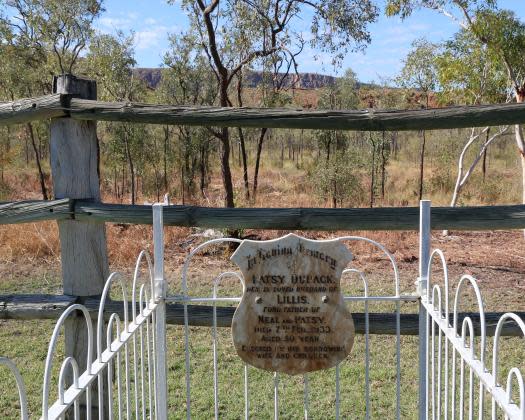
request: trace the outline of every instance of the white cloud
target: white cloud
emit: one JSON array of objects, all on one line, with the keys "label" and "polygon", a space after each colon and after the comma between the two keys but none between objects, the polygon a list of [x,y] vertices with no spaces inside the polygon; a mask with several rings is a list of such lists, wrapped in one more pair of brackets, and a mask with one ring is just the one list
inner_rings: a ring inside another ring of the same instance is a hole
[{"label": "white cloud", "polygon": [[102,29],[111,30],[125,30],[131,28],[132,21],[128,18],[103,17],[102,17],[97,21]]},{"label": "white cloud", "polygon": [[169,28],[165,26],[159,26],[149,29],[142,30],[136,32],[136,50],[146,50],[152,48],[159,47],[161,41],[165,39],[169,30]]}]

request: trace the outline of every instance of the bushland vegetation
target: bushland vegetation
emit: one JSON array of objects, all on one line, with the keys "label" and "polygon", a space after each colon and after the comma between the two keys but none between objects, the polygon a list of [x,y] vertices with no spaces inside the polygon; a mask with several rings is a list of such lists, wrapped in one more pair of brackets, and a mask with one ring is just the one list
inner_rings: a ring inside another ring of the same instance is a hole
[{"label": "bushland vegetation", "polygon": [[[302,87],[300,69],[305,44],[331,55],[336,66],[347,51],[366,48],[371,39],[367,27],[383,11],[372,1],[365,2],[325,0],[316,2],[286,1],[264,2],[213,0],[208,4],[199,0],[183,3],[192,25],[185,32],[172,34],[158,83],[151,84],[137,68],[133,34],[96,32],[93,22],[104,13],[103,2],[96,0],[62,3],[49,0],[0,1],[0,101],[52,93],[52,75],[67,72],[97,80],[99,99],[107,101],[132,101],[197,106],[299,107],[309,109],[411,109],[521,101],[525,26],[510,10],[500,10],[496,1],[411,0],[387,1],[386,13],[407,16],[416,8],[426,7],[453,18],[459,29],[451,39],[439,45],[420,38],[413,45],[397,78],[363,85],[350,68],[339,79],[324,78],[324,85],[313,90]],[[351,132],[315,130],[229,129],[99,122],[98,129],[102,197],[107,202],[139,204],[156,201],[168,193],[172,203],[217,206],[303,206],[362,207],[416,205],[420,198],[431,198],[435,205],[453,205],[520,203],[523,188],[521,127],[486,127],[425,132]],[[0,201],[53,197],[49,165],[49,121],[41,121],[20,126],[0,127]],[[312,31],[307,40],[295,25],[296,19],[312,19]],[[313,15],[305,11],[310,7],[319,13]]]},{"label": "bushland vegetation", "polygon": [[[365,48],[371,39],[367,29],[381,11],[373,0],[239,0],[182,0],[192,24],[185,33],[172,34],[158,85],[152,86],[136,69],[133,33],[104,34],[95,32],[93,22],[104,12],[101,0],[0,0],[0,101],[50,94],[52,75],[68,72],[97,80],[99,99],[107,101],[133,101],[198,106],[300,107],[310,109],[411,109],[523,101],[524,85],[525,26],[511,11],[498,9],[495,0],[386,0],[386,13],[406,16],[421,6],[449,16],[459,24],[456,36],[439,46],[422,39],[415,42],[398,77],[375,84],[361,84],[350,68],[343,76],[315,89],[304,89],[300,74],[302,55],[306,43],[331,55],[336,65],[347,50]],[[167,192],[173,204],[282,207],[290,206],[365,207],[417,205],[419,198],[431,198],[434,205],[515,204],[522,200],[523,138],[520,127],[487,127],[421,132],[349,132],[312,130],[228,129],[99,122],[98,131],[102,201],[139,204],[160,200]],[[449,251],[447,260],[455,277],[468,265],[471,274],[489,280],[480,286],[489,290],[487,310],[523,309],[522,295],[510,291],[521,286],[524,263],[518,232],[502,233],[464,233],[461,237],[433,238]],[[60,249],[55,222],[0,227],[0,288],[3,294],[30,292],[60,293],[59,257]],[[49,122],[42,121],[20,126],[0,127],[0,201],[53,198],[49,164]],[[3,341],[17,358],[30,387],[32,410],[37,410],[41,371],[50,322],[4,322]],[[129,270],[140,249],[151,247],[149,226],[107,225],[108,249],[112,269]],[[417,234],[404,232],[384,233],[366,233],[389,247],[408,274],[402,277],[402,289],[413,293],[417,267]],[[170,286],[177,286],[184,257],[197,240],[188,228],[166,229],[166,262]],[[353,261],[372,273],[380,295],[385,289],[383,262],[364,247]],[[211,263],[207,256],[197,261],[193,279],[201,294],[209,293],[211,268],[221,268],[226,261],[221,254],[218,262]],[[414,412],[416,342],[407,340],[407,377],[411,387],[403,395],[408,412]],[[392,354],[389,338],[380,338],[376,356],[381,372],[373,382],[393,384],[392,373],[383,367],[386,354]],[[393,393],[380,396],[378,415],[392,413]],[[306,37],[294,27],[295,20],[308,18],[313,32]],[[267,238],[282,232],[237,232],[243,236]],[[206,357],[196,373],[203,380],[210,377]],[[12,408],[3,399],[0,403],[5,417],[13,416]],[[195,342],[206,343],[209,331],[200,332]],[[247,81],[254,70],[260,75],[255,86]],[[170,371],[178,369],[176,357],[170,357]],[[181,343],[173,328],[170,343]],[[170,406],[182,409],[183,403],[170,401]],[[326,407],[333,407],[333,401],[326,399]],[[199,392],[210,393],[204,385]]]}]

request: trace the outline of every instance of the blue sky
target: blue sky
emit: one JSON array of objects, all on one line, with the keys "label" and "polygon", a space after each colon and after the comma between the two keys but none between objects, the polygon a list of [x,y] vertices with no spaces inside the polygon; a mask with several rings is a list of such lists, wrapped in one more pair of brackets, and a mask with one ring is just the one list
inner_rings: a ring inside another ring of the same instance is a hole
[{"label": "blue sky", "polygon": [[[411,44],[416,38],[424,37],[434,42],[439,42],[450,38],[458,29],[458,25],[450,19],[435,12],[426,10],[417,12],[403,21],[398,18],[388,18],[381,15],[376,23],[370,26],[372,41],[363,53],[348,53],[341,68],[334,69],[330,63],[330,57],[306,48],[299,60],[299,72],[314,72],[335,75],[341,75],[348,66],[357,73],[358,79],[364,82],[378,81],[394,77],[402,67],[402,61],[410,49]],[[105,0],[106,11],[96,24],[102,32],[113,32],[117,30],[134,31],[136,35],[136,59],[139,67],[157,67],[161,65],[163,53],[168,49],[168,33],[179,33],[187,27],[187,18],[178,5],[168,5],[166,0]],[[499,7],[513,10],[521,19],[525,20],[525,0],[499,0]]]}]

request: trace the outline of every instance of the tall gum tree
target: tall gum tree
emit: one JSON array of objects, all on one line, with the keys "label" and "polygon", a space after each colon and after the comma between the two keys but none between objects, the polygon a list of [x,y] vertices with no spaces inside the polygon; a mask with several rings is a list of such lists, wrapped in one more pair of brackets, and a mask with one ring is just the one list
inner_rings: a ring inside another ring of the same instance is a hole
[{"label": "tall gum tree", "polygon": [[[17,97],[25,97],[51,93],[51,77],[57,74],[72,73],[78,64],[80,54],[86,47],[93,34],[93,22],[103,10],[102,0],[70,0],[66,2],[53,0],[0,0],[0,71],[5,89],[3,93],[11,100]],[[40,156],[42,139],[38,134],[38,124],[30,122],[26,124],[27,135],[31,141],[39,174],[42,195],[45,200],[49,197],[45,181],[46,176],[43,169]]]},{"label": "tall gum tree", "polygon": [[[190,34],[180,36],[170,36],[170,50],[164,56],[164,63],[167,67],[163,72],[160,85],[156,90],[156,94],[160,101],[176,105],[210,106],[215,103],[217,96],[217,85],[214,80],[212,72],[205,57],[200,52],[196,38]],[[170,148],[169,139],[171,135],[170,130],[176,130],[178,141],[179,167],[182,201],[184,205],[186,192],[191,195],[195,172],[199,172],[199,188],[203,198],[207,198],[206,193],[209,169],[208,165],[209,155],[214,151],[213,130],[207,127],[178,126],[172,129],[166,125],[164,136],[165,161],[164,174],[166,181],[166,151]]]},{"label": "tall gum tree", "polygon": [[[525,51],[525,24],[518,19],[512,11],[496,9],[496,0],[387,0],[386,11],[388,15],[398,15],[402,17],[408,17],[415,9],[426,8],[434,10],[450,18],[466,31],[472,34],[481,43],[486,46],[493,60],[500,62],[505,69],[511,92],[516,102],[521,103],[525,101],[525,62],[523,58]],[[515,125],[514,129],[516,142],[520,157],[522,169],[522,203],[525,203],[525,142],[522,125]]]},{"label": "tall gum tree", "polygon": [[[101,100],[119,101],[137,101],[144,98],[144,83],[131,75],[135,63],[133,46],[134,40],[133,35],[125,36],[122,32],[118,32],[115,36],[107,34],[99,34],[93,38],[84,64],[89,74],[98,80],[100,88],[100,96]],[[137,161],[145,156],[144,143],[146,141],[145,128],[143,124],[108,122],[104,126],[106,132],[111,139],[106,146],[111,156],[116,158],[122,163],[126,162],[129,169],[131,193],[131,201],[134,205],[137,199]],[[115,165],[116,161],[110,164]]]},{"label": "tall gum tree", "polygon": [[[429,108],[430,102],[430,94],[436,89],[438,81],[435,59],[437,47],[433,44],[424,39],[418,39],[412,43],[412,49],[409,53],[404,61],[403,67],[397,79],[398,84],[407,89],[416,89],[421,93],[424,102],[421,105],[425,108]],[[426,132],[422,129],[421,134],[420,156],[419,163],[419,186],[418,190],[419,200],[423,198],[424,178],[424,163],[426,140]]]},{"label": "tall gum tree", "polygon": [[[190,32],[196,35],[198,47],[207,60],[217,83],[218,91],[217,104],[223,107],[232,106],[231,91],[238,73],[255,62],[279,51],[285,52],[290,50],[295,39],[302,39],[301,28],[309,27],[311,32],[310,47],[332,54],[334,62],[340,62],[347,50],[362,48],[371,40],[366,26],[377,18],[377,9],[372,0],[183,0],[182,6],[190,18]],[[230,166],[230,133],[228,128],[220,128],[213,131],[215,137],[220,141],[221,147],[220,155],[223,184],[225,194],[224,203],[226,207],[235,207],[232,177]],[[176,0],[168,0],[173,5]],[[268,35],[261,37],[261,32]]]},{"label": "tall gum tree", "polygon": [[[469,31],[461,29],[450,41],[446,42],[436,60],[441,90],[439,97],[442,102],[466,105],[479,105],[489,103],[498,103],[508,101],[507,76],[504,68],[498,61],[493,59],[487,46],[483,44]],[[458,172],[450,204],[451,208],[457,205],[461,192],[479,163],[484,161],[489,146],[509,130],[509,126],[502,126],[492,131],[490,127],[478,128],[472,128],[458,158]],[[468,154],[470,157],[470,163],[466,164]]]}]

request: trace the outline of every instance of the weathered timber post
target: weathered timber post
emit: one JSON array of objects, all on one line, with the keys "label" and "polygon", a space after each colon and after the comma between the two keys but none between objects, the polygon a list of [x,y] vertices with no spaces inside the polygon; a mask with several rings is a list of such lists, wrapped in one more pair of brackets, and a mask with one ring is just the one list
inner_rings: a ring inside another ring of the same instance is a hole
[{"label": "weathered timber post", "polygon": [[[76,121],[68,117],[52,119],[50,129],[50,155],[54,194],[56,199],[65,198],[100,201],[96,121]],[[79,296],[81,304],[87,297],[101,296],[109,270],[107,252],[105,226],[101,223],[82,222],[74,220],[58,221],[61,250],[62,277],[64,294]],[[69,319],[65,326],[65,348],[66,356],[73,356],[78,363],[82,373],[86,367],[87,343],[87,331],[83,317]],[[54,93],[67,94],[84,99],[96,99],[97,93],[95,81],[78,78],[72,75],[54,76],[53,85]],[[94,418],[98,416],[96,392],[92,394],[92,414]],[[85,410],[85,401],[81,411]]]}]

